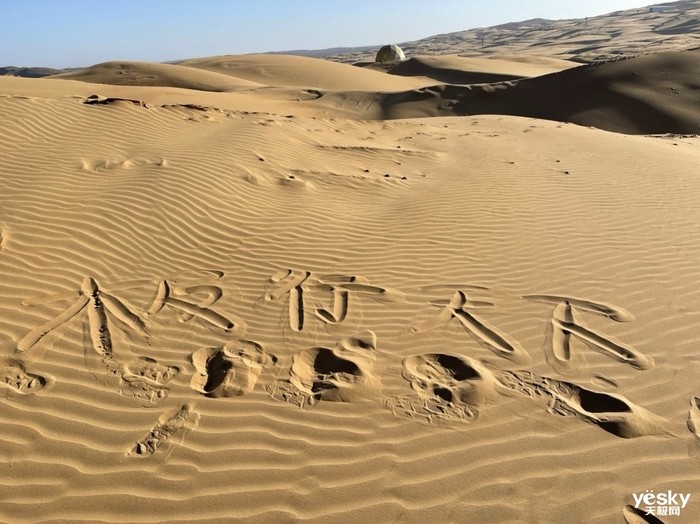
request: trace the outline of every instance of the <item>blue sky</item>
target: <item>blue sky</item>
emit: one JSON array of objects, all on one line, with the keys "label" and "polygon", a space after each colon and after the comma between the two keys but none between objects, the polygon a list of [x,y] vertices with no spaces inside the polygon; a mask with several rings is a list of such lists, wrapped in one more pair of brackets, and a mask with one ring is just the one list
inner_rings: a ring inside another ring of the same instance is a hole
[{"label": "blue sky", "polygon": [[165,61],[192,57],[286,50],[368,45],[409,41],[437,34],[539,17],[553,19],[583,17],[652,4],[649,0],[299,0],[47,0],[0,0],[0,65],[67,67],[85,66],[109,60]]}]

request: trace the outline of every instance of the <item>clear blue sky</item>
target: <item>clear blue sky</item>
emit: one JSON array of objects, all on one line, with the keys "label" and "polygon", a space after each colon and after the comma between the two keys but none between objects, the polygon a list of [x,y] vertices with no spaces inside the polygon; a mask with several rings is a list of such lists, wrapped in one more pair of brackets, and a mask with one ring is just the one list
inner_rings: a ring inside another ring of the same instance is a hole
[{"label": "clear blue sky", "polygon": [[0,65],[67,67],[85,66],[109,60],[165,61],[192,57],[286,50],[368,45],[409,41],[437,34],[539,17],[555,19],[584,17],[653,4],[652,0],[309,0],[0,0]]}]

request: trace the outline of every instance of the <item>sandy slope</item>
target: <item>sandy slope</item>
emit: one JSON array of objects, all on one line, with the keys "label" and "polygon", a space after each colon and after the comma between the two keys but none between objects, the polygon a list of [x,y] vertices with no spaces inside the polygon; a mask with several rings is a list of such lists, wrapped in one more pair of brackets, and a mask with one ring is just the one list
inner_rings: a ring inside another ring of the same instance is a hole
[{"label": "sandy slope", "polygon": [[[376,101],[366,92],[369,76],[358,77],[355,92],[327,91],[333,83],[268,82],[278,87],[223,93],[148,86],[114,86],[64,80],[0,79],[0,341],[2,345],[0,522],[193,522],[305,520],[315,522],[623,522],[631,517],[632,494],[653,488],[698,493],[698,410],[700,261],[700,151],[697,138],[632,136],[538,119],[494,115],[365,121],[360,119]],[[700,521],[700,501],[692,499],[678,523]],[[387,75],[384,92],[409,79]],[[84,103],[94,93],[105,103]],[[260,77],[232,76],[260,84]],[[262,72],[269,63],[245,66]],[[324,76],[310,67],[308,78]]]}]

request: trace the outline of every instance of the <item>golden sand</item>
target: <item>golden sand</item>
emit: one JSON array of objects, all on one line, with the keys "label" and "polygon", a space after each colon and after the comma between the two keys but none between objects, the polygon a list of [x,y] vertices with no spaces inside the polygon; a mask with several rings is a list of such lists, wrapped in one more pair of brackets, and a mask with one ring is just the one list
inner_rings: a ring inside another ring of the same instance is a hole
[{"label": "golden sand", "polygon": [[[422,58],[406,74],[391,74],[308,58],[262,55],[191,60],[175,65],[115,61],[53,79],[0,78],[0,414],[0,522],[290,522],[642,522],[631,495],[652,488],[694,493],[679,522],[700,521],[699,436],[700,170],[697,88],[698,51],[679,51],[587,67],[552,59]],[[467,75],[505,75],[506,84],[464,85]]]}]

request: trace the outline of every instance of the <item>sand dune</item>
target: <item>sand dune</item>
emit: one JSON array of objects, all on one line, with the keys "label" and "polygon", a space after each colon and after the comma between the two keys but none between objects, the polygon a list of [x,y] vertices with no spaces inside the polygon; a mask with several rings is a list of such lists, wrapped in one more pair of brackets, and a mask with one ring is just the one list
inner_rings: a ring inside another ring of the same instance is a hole
[{"label": "sand dune", "polygon": [[185,60],[180,62],[180,65],[233,76],[269,86],[300,87],[322,89],[326,90],[391,91],[427,85],[425,81],[413,79],[389,78],[380,72],[364,69],[360,69],[347,65],[319,59],[286,55],[250,54]]},{"label": "sand dune", "polygon": [[[700,34],[697,29],[700,16],[700,0],[682,0],[657,4],[655,10],[645,7],[617,11],[598,16],[578,19],[549,20],[540,18],[436,35],[414,41],[399,43],[408,56],[457,54],[472,57],[508,54],[518,55],[539,54],[584,63],[649,53],[689,49],[700,46]],[[342,62],[362,62],[374,59],[378,48],[345,50],[341,54],[332,49],[322,57]]]},{"label": "sand dune", "polygon": [[[700,49],[655,54],[579,67],[564,61],[549,62],[531,56],[524,61],[448,57],[412,59],[395,67],[389,74],[311,58],[276,55],[247,55],[182,62],[187,65],[138,64],[139,77],[115,74],[123,69],[118,63],[111,63],[43,80],[73,79],[117,85],[151,86],[155,82],[164,87],[203,90],[241,91],[237,97],[227,96],[208,100],[212,107],[248,110],[252,108],[283,112],[280,102],[295,105],[294,112],[358,119],[388,119],[459,115],[496,114],[531,117],[595,127],[611,131],[636,134],[700,133],[700,89],[696,82]],[[162,92],[138,92],[139,100],[165,102]],[[181,94],[173,100],[202,100]],[[537,75],[555,69],[553,73]]]},{"label": "sand dune", "polygon": [[241,78],[219,74],[215,72],[202,71],[177,65],[145,62],[107,62],[83,69],[51,77],[95,83],[130,86],[151,86],[172,87],[217,92],[259,87],[263,84]]},{"label": "sand dune", "polygon": [[458,112],[467,114],[482,113],[510,114],[572,122],[623,133],[700,133],[700,86],[696,81],[700,66],[700,50],[661,53],[587,67],[578,68],[547,76],[520,82],[513,88],[500,91],[498,86],[493,92],[483,91],[472,98],[469,94],[462,100]]},{"label": "sand dune", "polygon": [[[651,109],[666,133],[698,121],[692,76],[695,51],[568,70],[499,87],[446,85],[423,90],[425,80],[306,59],[237,57],[170,66],[139,65],[129,86],[62,79],[0,78],[0,380],[1,522],[359,522],[644,522],[632,494],[662,488],[694,495],[678,522],[700,521],[697,487],[699,406],[700,192],[698,137],[633,136],[549,120],[566,112],[574,119],[637,133],[649,131]],[[504,115],[458,116],[475,106],[505,110],[528,102],[541,118]],[[102,66],[89,73],[112,82],[117,68]]]},{"label": "sand dune", "polygon": [[[696,81],[700,63],[700,50],[661,53],[587,66],[582,66],[543,76],[508,82],[468,86],[444,84],[404,92],[379,94],[336,93],[319,102],[351,111],[355,100],[362,98],[372,102],[358,105],[364,118],[408,118],[456,114],[461,115],[496,114],[532,117],[595,127],[616,132],[639,134],[655,134],[670,133],[693,134],[700,133],[700,87]],[[463,74],[461,70],[449,70],[434,76],[456,80]]]}]

